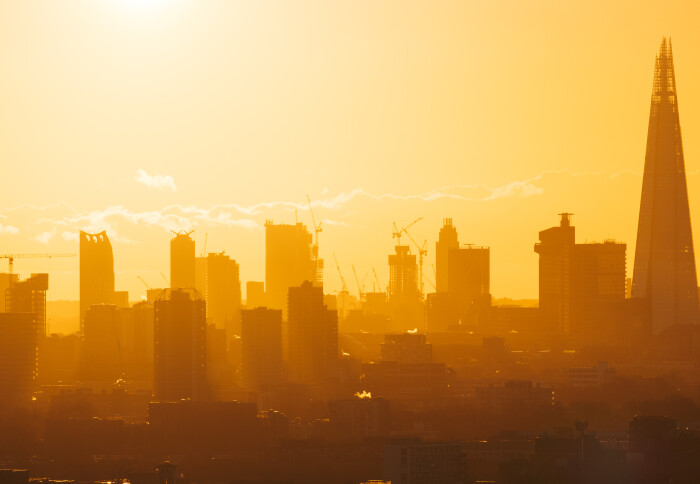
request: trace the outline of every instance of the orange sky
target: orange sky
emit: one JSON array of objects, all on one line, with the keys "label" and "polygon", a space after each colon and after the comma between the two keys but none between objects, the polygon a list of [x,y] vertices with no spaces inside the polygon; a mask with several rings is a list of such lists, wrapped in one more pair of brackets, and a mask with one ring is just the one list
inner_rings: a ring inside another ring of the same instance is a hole
[{"label": "orange sky", "polygon": [[[579,241],[613,238],[628,243],[628,272],[631,276],[654,60],[662,35],[672,36],[695,237],[700,223],[700,145],[700,33],[697,27],[700,10],[696,2],[518,1],[469,2],[343,1],[256,2],[152,0],[0,1],[0,252],[77,252],[77,229],[109,229],[114,244],[118,289],[129,290],[135,300],[145,292],[137,274],[157,287],[168,270],[168,229],[195,228],[199,249],[207,232],[209,251],[225,251],[240,262],[243,281],[264,278],[264,221],[293,222],[296,203],[300,220],[310,223],[304,200],[308,192],[323,223],[320,252],[330,261],[334,251],[349,282],[353,263],[362,277],[374,265],[384,282],[388,276],[386,256],[392,249],[391,221],[405,224],[420,216],[425,219],[411,230],[416,240],[429,240],[427,268],[431,271],[435,239],[443,217],[453,217],[462,241],[492,246],[492,291],[496,297],[537,298],[537,232],[557,223],[557,212],[574,211]],[[16,261],[17,272],[51,271],[50,299],[78,298],[78,259]],[[331,263],[325,273],[327,292],[339,290],[339,278]]]}]

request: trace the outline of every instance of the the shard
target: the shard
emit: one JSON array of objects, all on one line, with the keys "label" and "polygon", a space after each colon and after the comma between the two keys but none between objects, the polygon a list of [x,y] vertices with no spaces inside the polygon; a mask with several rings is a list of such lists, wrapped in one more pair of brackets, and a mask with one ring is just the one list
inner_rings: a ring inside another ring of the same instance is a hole
[{"label": "the shard", "polygon": [[653,334],[657,334],[672,326],[679,324],[697,323],[699,319],[698,291],[685,171],[671,43],[664,39],[656,59],[648,133],[635,259],[632,296],[645,301]]}]

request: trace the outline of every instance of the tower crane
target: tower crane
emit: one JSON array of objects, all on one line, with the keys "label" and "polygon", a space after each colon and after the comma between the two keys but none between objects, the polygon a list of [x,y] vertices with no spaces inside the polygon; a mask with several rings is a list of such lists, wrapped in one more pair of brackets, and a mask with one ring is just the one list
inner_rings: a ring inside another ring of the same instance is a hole
[{"label": "tower crane", "polygon": [[324,264],[323,259],[319,258],[319,233],[322,232],[322,220],[317,225],[309,196],[307,193],[308,208],[311,216],[314,229],[314,243],[312,249],[312,257],[316,264],[316,271],[315,275],[317,282],[321,283],[323,278],[323,270]]},{"label": "tower crane", "polygon": [[8,259],[8,273],[13,274],[14,259],[25,258],[46,258],[71,257],[75,257],[77,254],[69,253],[27,253],[23,254],[6,254],[0,255],[0,259]]},{"label": "tower crane", "polygon": [[354,265],[351,265],[356,283],[358,288],[358,293],[360,301],[361,300],[364,293],[363,288],[364,290],[364,281],[366,277],[366,274],[364,279],[363,280],[361,284],[356,271]]},{"label": "tower crane", "polygon": [[424,258],[427,254],[427,241],[426,239],[421,247],[413,238],[407,230],[402,229],[416,247],[418,251],[419,259],[419,281],[420,293],[422,297],[424,295],[423,266],[423,262]]},{"label": "tower crane", "polygon": [[396,222],[393,222],[393,226],[394,230],[392,234],[392,238],[398,238],[397,245],[401,245],[401,241],[402,233],[406,233],[407,229],[423,219],[423,217],[420,217],[415,220],[406,226],[399,229],[396,224]]},{"label": "tower crane", "polygon": [[169,281],[163,272],[160,273],[160,274],[166,283],[168,285],[165,287],[170,287],[170,283]]},{"label": "tower crane", "polygon": [[378,287],[381,289],[382,286],[380,282],[376,271],[374,267],[372,267],[372,271],[374,275],[375,280]]},{"label": "tower crane", "polygon": [[333,253],[333,256],[339,276],[341,280],[342,286],[342,291],[350,293],[349,292],[346,283],[339,266],[335,253]]},{"label": "tower crane", "polygon": [[143,284],[147,289],[148,290],[152,289],[148,283],[139,275],[137,275],[137,277]]}]

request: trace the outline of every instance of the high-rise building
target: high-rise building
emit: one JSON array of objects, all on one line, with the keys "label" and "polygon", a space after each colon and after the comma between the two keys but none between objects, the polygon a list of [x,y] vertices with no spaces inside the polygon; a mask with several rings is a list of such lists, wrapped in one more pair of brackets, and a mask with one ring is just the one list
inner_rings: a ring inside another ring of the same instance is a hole
[{"label": "high-rise building", "polygon": [[82,363],[81,375],[84,380],[95,382],[108,382],[112,383],[123,376],[125,368],[126,349],[124,327],[119,317],[117,306],[107,304],[91,305],[86,312],[84,320]]},{"label": "high-rise building", "polygon": [[194,287],[199,293],[202,298],[206,301],[207,299],[207,273],[208,257],[204,256],[195,257],[195,283]]},{"label": "high-rise building", "polygon": [[14,282],[18,281],[18,275],[13,273],[14,274],[6,273],[0,273],[0,312],[6,312],[5,303],[5,296],[6,292],[11,286]]},{"label": "high-rise building", "polygon": [[175,237],[170,240],[170,284],[172,288],[195,288],[195,242],[190,236],[191,232],[183,232],[181,231],[176,233]]},{"label": "high-rise building", "polygon": [[646,300],[649,310],[651,329],[656,334],[676,324],[697,323],[700,319],[695,261],[690,218],[672,50],[670,41],[664,39],[656,58],[640,209],[633,279],[632,297]]},{"label": "high-rise building", "polygon": [[46,336],[46,292],[48,289],[48,280],[49,278],[47,273],[40,273],[38,274],[33,274],[28,278],[21,281],[15,280],[5,292],[4,302],[7,312],[30,313],[34,313],[35,317],[37,336],[37,341],[41,341],[42,338]]},{"label": "high-rise building", "polygon": [[535,245],[535,250],[539,255],[539,284],[540,292],[539,301],[540,315],[543,322],[550,330],[562,332],[590,333],[601,329],[599,325],[604,324],[614,305],[623,302],[625,298],[626,256],[626,245],[612,241],[601,243],[575,244],[575,227],[571,225],[571,213],[562,213],[560,225],[540,232],[540,242]]},{"label": "high-rise building", "polygon": [[86,312],[90,306],[97,304],[110,304],[113,300],[113,295],[115,288],[114,263],[112,247],[105,231],[95,234],[91,234],[80,231],[80,328],[83,332],[83,320]]},{"label": "high-rise building", "polygon": [[206,304],[196,290],[190,289],[165,289],[154,304],[154,384],[155,396],[160,400],[177,400],[189,398],[201,398],[206,392]]},{"label": "high-rise building", "polygon": [[207,259],[207,316],[210,323],[221,329],[226,329],[229,337],[235,334],[240,334],[241,290],[239,272],[239,265],[225,254],[209,253]]},{"label": "high-rise building", "polygon": [[491,305],[490,282],[490,248],[484,247],[467,246],[460,248],[450,249],[448,253],[448,280],[449,292],[457,306],[459,317],[462,324],[481,325],[487,323]]},{"label": "high-rise building", "polygon": [[37,355],[36,318],[34,313],[7,313],[0,313],[0,402],[6,403],[29,403],[37,376],[38,360]]},{"label": "high-rise building", "polygon": [[244,385],[250,390],[259,391],[278,387],[282,381],[282,311],[269,309],[261,307],[242,311],[241,341],[242,345],[242,372]]},{"label": "high-rise building", "polygon": [[288,314],[287,349],[290,381],[294,383],[311,384],[321,384],[326,383],[338,359],[338,320],[337,311],[328,309],[323,302],[323,289],[312,285],[310,281],[305,281],[298,287],[289,287],[288,304]]},{"label": "high-rise building", "polygon": [[319,278],[318,265],[314,258],[313,238],[304,224],[298,223],[294,225],[280,224],[276,225],[269,221],[265,224],[266,232],[265,285],[266,290],[267,306],[274,309],[282,309],[285,319],[287,310],[286,301],[288,288],[299,286],[303,281],[308,281],[317,286],[323,283]]},{"label": "high-rise building", "polygon": [[389,255],[388,259],[390,270],[389,292],[388,292],[392,330],[424,329],[425,323],[425,308],[418,284],[418,268],[415,255],[411,254],[407,245],[396,245],[394,254]]},{"label": "high-rise building", "polygon": [[448,276],[448,254],[450,250],[459,248],[458,235],[456,229],[452,224],[452,218],[446,218],[443,223],[443,227],[440,229],[438,241],[436,243],[436,293],[447,292],[449,287]]}]

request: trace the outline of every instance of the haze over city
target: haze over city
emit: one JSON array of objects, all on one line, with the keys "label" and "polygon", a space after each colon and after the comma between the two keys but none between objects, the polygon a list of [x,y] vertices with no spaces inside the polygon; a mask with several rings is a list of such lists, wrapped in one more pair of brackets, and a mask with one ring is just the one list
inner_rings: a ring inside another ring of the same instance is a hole
[{"label": "haze over city", "polygon": [[0,459],[0,484],[535,484],[691,484],[700,476],[700,299],[695,252],[700,174],[697,161],[700,123],[700,35],[694,26],[700,7],[686,2],[398,2],[114,0],[0,2]]}]

